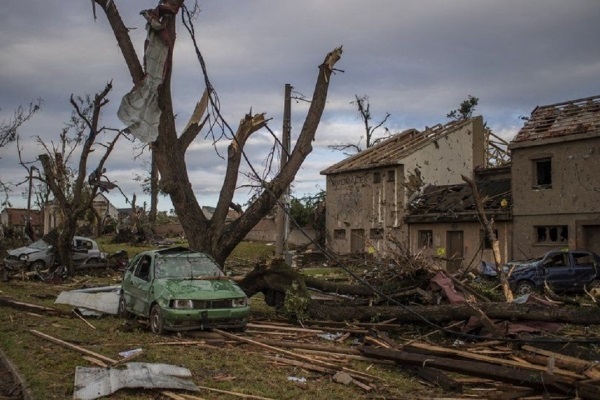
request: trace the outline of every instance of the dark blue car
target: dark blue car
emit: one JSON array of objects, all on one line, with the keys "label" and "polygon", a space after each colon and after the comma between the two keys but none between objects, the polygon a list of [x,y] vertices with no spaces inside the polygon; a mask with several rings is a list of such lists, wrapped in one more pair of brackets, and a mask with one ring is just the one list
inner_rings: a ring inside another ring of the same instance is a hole
[{"label": "dark blue car", "polygon": [[518,295],[528,294],[534,291],[543,292],[546,282],[556,293],[579,292],[593,288],[600,288],[600,276],[599,272],[600,256],[592,252],[586,251],[550,251],[543,256],[532,260],[511,262],[504,266],[505,272],[510,273],[509,283],[514,293]]}]

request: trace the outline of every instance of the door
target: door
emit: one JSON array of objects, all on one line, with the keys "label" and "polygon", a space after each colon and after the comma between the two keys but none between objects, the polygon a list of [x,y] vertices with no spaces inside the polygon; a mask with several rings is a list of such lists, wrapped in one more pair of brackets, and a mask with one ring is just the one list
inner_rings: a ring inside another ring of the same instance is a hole
[{"label": "door", "polygon": [[132,310],[138,315],[144,316],[149,314],[149,305],[148,303],[152,281],[151,257],[148,255],[143,255],[138,261],[134,268],[134,272],[128,276],[127,282],[124,282],[124,287],[125,293],[129,295],[126,299]]},{"label": "door", "polygon": [[575,274],[574,270],[570,264],[569,258],[567,253],[561,252],[548,255],[542,262],[542,266],[546,282],[555,290],[561,292],[567,290],[573,286],[575,281]]},{"label": "door", "polygon": [[447,261],[446,264],[446,270],[449,272],[455,272],[459,270],[462,265],[464,254],[464,238],[463,231],[447,231],[446,238],[447,247],[446,254]]},{"label": "door", "polygon": [[600,225],[583,225],[583,250],[594,252],[597,254],[600,254]]},{"label": "door", "polygon": [[350,253],[364,253],[365,249],[365,245],[364,230],[362,229],[352,229],[351,232]]}]

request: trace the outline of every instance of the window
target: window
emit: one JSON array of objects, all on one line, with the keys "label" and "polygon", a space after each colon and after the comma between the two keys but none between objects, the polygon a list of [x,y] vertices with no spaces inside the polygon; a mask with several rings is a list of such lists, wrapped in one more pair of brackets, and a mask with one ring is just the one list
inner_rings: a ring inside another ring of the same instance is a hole
[{"label": "window", "polygon": [[[480,230],[480,234],[482,243],[482,248],[485,249],[492,249],[492,242],[489,240],[485,230]],[[493,229],[494,234],[496,238],[497,240],[498,238],[498,231],[497,229]]]},{"label": "window", "polygon": [[548,259],[544,260],[543,265],[545,267],[563,267],[567,265],[565,258],[566,254],[562,253],[558,253],[560,254],[555,254],[549,257]]},{"label": "window", "polygon": [[573,252],[572,254],[575,265],[593,265],[595,261],[593,256],[591,254],[587,253]]},{"label": "window", "polygon": [[535,226],[536,236],[536,242],[540,244],[547,244],[568,243],[568,226]]},{"label": "window", "polygon": [[395,170],[390,170],[388,171],[387,172],[387,181],[390,182],[394,182],[395,180]]},{"label": "window", "polygon": [[433,244],[433,237],[432,230],[419,230],[418,233],[418,244],[419,248],[431,248]]},{"label": "window", "polygon": [[345,239],[346,237],[346,230],[344,229],[335,229],[334,232],[334,239]]},{"label": "window", "polygon": [[373,239],[382,239],[383,237],[383,229],[381,228],[374,228],[370,229],[370,238]]},{"label": "window", "polygon": [[381,173],[379,172],[374,172],[373,175],[373,183],[380,183],[381,181]]},{"label": "window", "polygon": [[534,186],[537,188],[552,188],[552,176],[551,159],[549,158],[542,159],[534,160],[535,175],[535,179]]},{"label": "window", "polygon": [[139,278],[148,281],[150,280],[150,268],[151,260],[149,256],[146,256],[142,257],[137,265],[134,275]]}]

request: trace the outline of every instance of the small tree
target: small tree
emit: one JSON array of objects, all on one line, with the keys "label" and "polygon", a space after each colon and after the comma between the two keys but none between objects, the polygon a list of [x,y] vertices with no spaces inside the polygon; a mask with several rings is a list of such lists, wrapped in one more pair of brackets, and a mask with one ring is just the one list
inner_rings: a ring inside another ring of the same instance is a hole
[{"label": "small tree", "polygon": [[[35,102],[31,102],[27,108],[20,106],[15,110],[12,118],[0,121],[0,149],[12,142],[18,140],[18,129],[27,121],[32,118],[35,113],[39,111],[42,103],[41,99],[39,99]],[[8,205],[9,191],[8,184],[0,178],[0,190],[3,194],[4,199],[2,201],[1,205]]]},{"label": "small tree", "polygon": [[479,98],[469,95],[468,94],[468,98],[461,103],[459,108],[451,111],[447,114],[447,118],[455,120],[465,120],[471,118],[479,101]]},{"label": "small tree", "polygon": [[[78,221],[86,216],[87,212],[92,208],[93,201],[99,191],[116,186],[104,176],[106,162],[122,132],[118,132],[105,144],[98,141],[100,135],[107,131],[115,131],[105,127],[101,127],[99,122],[101,109],[108,103],[107,95],[113,87],[109,82],[104,89],[93,97],[82,98],[71,96],[70,103],[74,109],[70,121],[60,134],[60,140],[58,144],[51,143],[47,144],[38,135],[37,142],[47,151],[38,157],[43,173],[38,172],[35,178],[48,186],[61,213],[62,221],[59,231],[57,246],[58,256],[61,262],[65,264],[71,276],[75,273],[71,255],[71,244],[76,231]],[[98,150],[102,146],[105,150],[89,177],[87,171],[88,158],[91,152]],[[75,168],[71,168],[71,160],[77,151],[81,151]],[[27,164],[22,160],[20,148],[19,157],[22,165],[27,168]]]},{"label": "small tree", "polygon": [[329,145],[328,147],[337,151],[342,151],[348,156],[362,151],[363,149],[369,148],[390,136],[388,128],[384,127],[385,135],[380,137],[375,137],[376,130],[382,127],[391,115],[388,112],[383,119],[376,125],[372,126],[372,117],[369,100],[367,95],[360,97],[355,94],[355,100],[350,103],[356,105],[359,116],[364,125],[365,133],[365,148],[361,144],[363,136],[360,137],[357,143],[349,143]]}]

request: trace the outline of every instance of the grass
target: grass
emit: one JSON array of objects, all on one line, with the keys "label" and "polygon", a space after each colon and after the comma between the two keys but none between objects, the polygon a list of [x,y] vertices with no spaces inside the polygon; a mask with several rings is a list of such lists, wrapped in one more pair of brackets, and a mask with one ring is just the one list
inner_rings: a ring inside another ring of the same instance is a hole
[{"label": "grass", "polygon": [[[93,328],[73,314],[71,306],[54,304],[57,295],[62,291],[86,287],[112,285],[120,281],[121,274],[96,272],[92,275],[75,276],[76,282],[58,285],[32,281],[13,280],[0,284],[0,295],[26,302],[59,309],[66,313],[60,316],[40,315],[8,307],[0,307],[0,346],[16,366],[27,383],[34,399],[64,399],[72,397],[75,368],[79,366],[93,366],[79,353],[33,335],[30,330],[36,330],[87,349],[113,359],[120,359],[119,352],[141,347],[145,352],[134,361],[165,363],[183,366],[191,370],[193,382],[202,386],[276,399],[299,399],[324,400],[343,398],[404,397],[408,394],[423,391],[422,385],[409,375],[392,366],[373,365],[360,361],[349,362],[346,367],[362,371],[383,378],[375,392],[367,394],[356,386],[334,383],[330,376],[276,363],[266,357],[270,352],[255,346],[227,341],[214,342],[197,336],[198,332],[172,333],[162,336],[154,335],[139,321],[131,325],[113,315],[86,319]],[[232,263],[238,266],[245,264],[249,268],[257,261],[272,254],[272,247],[259,243],[243,242],[232,255]],[[251,320],[267,321],[278,317],[273,309],[265,304],[263,296],[259,294],[251,298]],[[166,399],[158,390],[118,390],[111,399]],[[131,256],[144,249],[106,243],[101,240],[100,245],[103,251],[113,252],[124,248]],[[213,399],[236,399],[231,395],[202,391],[196,396]],[[178,342],[186,339],[206,341],[198,345],[166,345],[165,342]],[[301,385],[287,378],[306,378],[307,383]],[[305,339],[318,341],[316,337]],[[349,337],[347,344],[355,338]]]}]

